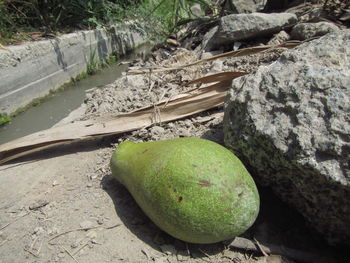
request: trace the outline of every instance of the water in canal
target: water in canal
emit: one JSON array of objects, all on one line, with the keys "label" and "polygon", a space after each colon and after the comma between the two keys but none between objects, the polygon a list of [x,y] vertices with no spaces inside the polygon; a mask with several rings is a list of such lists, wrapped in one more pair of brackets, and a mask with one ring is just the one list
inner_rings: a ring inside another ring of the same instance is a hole
[{"label": "water in canal", "polygon": [[108,66],[95,74],[79,81],[71,85],[62,91],[58,92],[51,96],[44,102],[36,106],[31,108],[15,117],[12,121],[0,127],[0,145],[15,139],[41,130],[48,129],[61,120],[66,117],[69,113],[77,108],[82,104],[85,97],[85,91],[94,87],[106,85],[115,81],[127,69],[128,65],[119,62],[126,62],[132,60],[141,53],[146,54],[150,49],[150,45],[145,45],[131,53],[116,63]]}]

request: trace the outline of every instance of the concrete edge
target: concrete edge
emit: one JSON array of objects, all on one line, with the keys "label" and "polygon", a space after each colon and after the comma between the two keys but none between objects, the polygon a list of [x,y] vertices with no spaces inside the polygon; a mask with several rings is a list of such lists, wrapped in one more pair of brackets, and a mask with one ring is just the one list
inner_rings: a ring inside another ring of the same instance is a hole
[{"label": "concrete edge", "polygon": [[141,45],[149,41],[148,37],[142,28],[138,28],[132,23],[112,26],[106,29],[85,30],[63,35],[56,38],[26,43],[18,46],[10,46],[8,50],[0,50],[0,112],[10,115],[20,108],[29,104],[34,99],[46,96],[52,91],[56,90],[81,74],[87,71],[88,63],[96,61],[100,63],[106,60],[110,55],[123,55]]}]

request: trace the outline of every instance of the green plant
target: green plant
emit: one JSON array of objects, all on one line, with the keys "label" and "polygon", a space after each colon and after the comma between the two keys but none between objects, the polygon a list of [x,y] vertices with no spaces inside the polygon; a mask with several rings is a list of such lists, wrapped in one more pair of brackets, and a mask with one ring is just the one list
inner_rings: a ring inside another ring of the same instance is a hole
[{"label": "green plant", "polygon": [[163,38],[168,36],[175,31],[185,24],[197,20],[208,20],[208,18],[201,18],[196,16],[191,10],[191,6],[196,3],[202,5],[200,6],[204,9],[212,10],[214,8],[214,4],[209,4],[209,1],[201,0],[144,0],[141,5],[136,8],[129,10],[127,17],[139,21],[149,34],[154,37],[159,37]]},{"label": "green plant", "polygon": [[90,47],[89,54],[89,56],[87,60],[87,66],[86,70],[87,74],[91,75],[95,73],[100,69],[101,65],[101,64],[98,57],[96,52],[96,48],[94,48]]},{"label": "green plant", "polygon": [[7,116],[7,114],[1,113],[0,114],[0,126],[11,121],[11,117]]},{"label": "green plant", "polygon": [[40,31],[46,33],[50,32],[65,31],[80,28],[87,28],[108,25],[122,20],[125,16],[125,9],[129,6],[139,3],[140,1],[97,0],[9,0],[8,0],[0,0],[0,41],[6,44],[6,41],[11,43],[10,38],[18,39],[18,33],[22,37],[23,32]]}]

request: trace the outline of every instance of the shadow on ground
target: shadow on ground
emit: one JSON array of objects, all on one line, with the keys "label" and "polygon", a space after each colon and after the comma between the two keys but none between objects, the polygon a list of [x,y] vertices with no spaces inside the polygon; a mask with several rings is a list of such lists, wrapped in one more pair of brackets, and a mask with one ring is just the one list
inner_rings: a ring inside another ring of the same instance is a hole
[{"label": "shadow on ground", "polygon": [[221,243],[207,245],[187,243],[172,237],[161,230],[145,215],[126,188],[122,185],[110,174],[102,179],[101,185],[111,198],[113,201],[115,208],[117,214],[127,228],[140,239],[154,249],[162,252],[161,247],[163,245],[173,245],[178,253],[184,256],[188,256],[188,252],[192,258],[204,258],[208,255],[214,255],[219,253],[225,249],[225,246]]}]

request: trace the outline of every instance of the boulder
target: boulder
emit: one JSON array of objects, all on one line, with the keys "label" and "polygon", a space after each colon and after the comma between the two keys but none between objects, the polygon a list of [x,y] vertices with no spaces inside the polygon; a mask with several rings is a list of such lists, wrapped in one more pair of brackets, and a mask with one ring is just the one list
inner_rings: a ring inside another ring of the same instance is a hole
[{"label": "boulder", "polygon": [[206,51],[210,51],[220,46],[232,43],[235,41],[239,41],[272,35],[292,26],[297,23],[297,18],[295,14],[285,13],[274,13],[272,14],[256,13],[250,14],[234,14],[222,17],[214,34],[212,31],[210,35],[203,40],[202,48]]},{"label": "boulder", "polygon": [[328,34],[318,39],[304,44],[292,50],[284,52],[278,60],[270,65],[259,67],[255,73],[234,80],[225,103],[224,129],[225,145],[235,153],[249,168],[251,172],[260,183],[271,187],[280,198],[295,207],[312,225],[331,242],[350,244],[350,76],[350,29]]},{"label": "boulder", "polygon": [[339,29],[335,24],[327,22],[319,22],[317,23],[301,23],[294,26],[291,32],[291,35],[292,39],[303,40],[309,39],[315,37],[322,36],[328,33],[338,31]]},{"label": "boulder", "polygon": [[222,7],[227,11],[233,13],[251,13],[263,10],[265,6],[266,1],[264,0],[227,0],[226,2],[225,0]]}]

